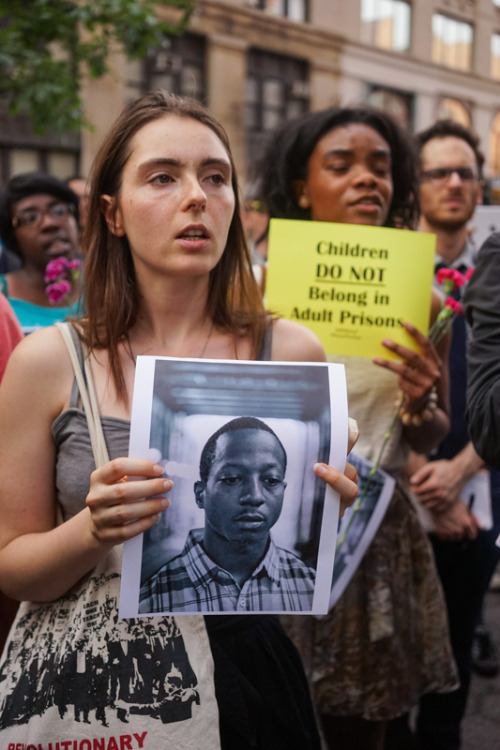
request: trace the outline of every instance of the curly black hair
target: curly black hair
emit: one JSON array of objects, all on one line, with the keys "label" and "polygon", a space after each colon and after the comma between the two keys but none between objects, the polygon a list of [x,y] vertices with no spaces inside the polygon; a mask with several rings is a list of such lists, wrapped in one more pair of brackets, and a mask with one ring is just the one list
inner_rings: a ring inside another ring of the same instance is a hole
[{"label": "curly black hair", "polygon": [[418,220],[418,175],[416,150],[411,138],[389,114],[374,108],[361,106],[349,108],[334,108],[308,113],[294,120],[287,121],[274,132],[263,153],[263,157],[257,167],[258,193],[260,198],[266,205],[271,218],[310,219],[310,210],[299,208],[294,187],[294,181],[306,178],[309,159],[320,139],[334,129],[352,124],[361,124],[369,126],[382,136],[390,147],[392,167],[393,195],[387,218],[384,227],[415,227]]}]

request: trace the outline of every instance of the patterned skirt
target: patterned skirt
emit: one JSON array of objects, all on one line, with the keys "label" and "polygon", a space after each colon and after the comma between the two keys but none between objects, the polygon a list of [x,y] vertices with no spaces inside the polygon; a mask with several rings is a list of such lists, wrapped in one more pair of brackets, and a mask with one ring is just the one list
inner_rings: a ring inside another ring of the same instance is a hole
[{"label": "patterned skirt", "polygon": [[309,676],[318,713],[336,716],[360,717],[374,721],[391,720],[408,712],[417,704],[421,695],[431,692],[449,692],[458,686],[455,666],[450,645],[445,605],[430,545],[410,498],[398,486],[378,532],[342,597],[328,615],[321,619],[289,616],[283,618],[283,624],[301,653]]}]

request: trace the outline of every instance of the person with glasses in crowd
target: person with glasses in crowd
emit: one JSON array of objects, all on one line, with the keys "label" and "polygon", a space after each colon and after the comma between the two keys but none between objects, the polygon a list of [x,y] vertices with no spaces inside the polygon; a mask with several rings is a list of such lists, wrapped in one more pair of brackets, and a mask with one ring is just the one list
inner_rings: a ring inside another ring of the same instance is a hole
[{"label": "person with glasses in crowd", "polygon": [[[72,287],[62,286],[59,296],[56,289],[50,298],[47,290],[46,269],[50,261],[60,258],[74,262],[78,252],[78,196],[60,180],[51,175],[40,173],[26,173],[12,177],[0,194],[0,238],[9,250],[19,256],[22,262],[21,268],[0,276],[0,290],[7,296],[26,334],[77,313],[81,291],[79,283],[70,278],[64,278]],[[62,276],[70,277],[63,267]]]},{"label": "person with glasses in crowd", "polygon": [[[410,463],[412,489],[429,513],[430,536],[447,606],[451,641],[460,679],[460,688],[448,694],[430,693],[422,698],[417,723],[418,746],[430,750],[457,750],[460,746],[460,727],[465,711],[471,675],[474,632],[480,617],[482,601],[498,557],[495,541],[498,531],[482,528],[474,512],[493,501],[500,488],[500,473],[488,471],[469,438],[466,416],[466,325],[464,317],[454,319],[449,359],[451,422],[450,431],[430,458],[422,455],[412,455]],[[484,161],[477,136],[461,124],[443,119],[416,136],[420,157],[420,230],[436,234],[435,269],[452,268],[464,274],[475,265],[475,249],[469,237],[469,223],[482,196],[482,169]],[[482,628],[476,635],[485,652],[485,632]],[[460,287],[452,293],[458,301],[463,291]]]}]

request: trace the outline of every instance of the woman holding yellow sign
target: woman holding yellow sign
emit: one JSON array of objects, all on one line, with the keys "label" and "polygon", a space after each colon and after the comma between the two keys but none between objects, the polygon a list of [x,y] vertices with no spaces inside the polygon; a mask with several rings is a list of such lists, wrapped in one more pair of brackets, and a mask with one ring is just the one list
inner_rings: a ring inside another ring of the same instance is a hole
[{"label": "woman holding yellow sign", "polygon": [[[404,489],[404,469],[410,449],[428,453],[448,432],[447,397],[447,371],[429,339],[408,322],[404,326],[417,345],[417,352],[384,338],[382,344],[400,359],[396,360],[335,357],[335,361],[345,361],[351,415],[357,419],[361,435],[355,451],[374,464],[386,431],[393,418],[398,391],[404,394],[404,418],[397,422],[383,456],[382,467],[398,480],[394,494],[377,534],[342,597],[325,619],[294,621],[297,638],[305,642],[306,631],[313,630],[311,675],[318,711],[327,745],[338,750],[357,747],[376,750],[389,746],[388,726],[396,727],[424,693],[451,690],[457,685],[448,639],[445,610],[430,548],[413,506]],[[285,125],[273,136],[263,160],[261,193],[271,217],[410,229],[416,225],[418,188],[415,156],[408,138],[391,117],[377,110],[346,108],[310,113]],[[394,746],[401,749],[412,746],[411,736],[399,737]],[[440,301],[435,300],[436,316]]]}]

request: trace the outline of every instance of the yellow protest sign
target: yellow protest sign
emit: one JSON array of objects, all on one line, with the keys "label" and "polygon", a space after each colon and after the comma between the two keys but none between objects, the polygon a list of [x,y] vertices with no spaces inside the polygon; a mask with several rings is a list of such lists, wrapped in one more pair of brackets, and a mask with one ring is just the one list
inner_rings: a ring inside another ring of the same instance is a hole
[{"label": "yellow protest sign", "polygon": [[389,338],[412,349],[418,348],[403,327],[403,321],[409,321],[424,333],[428,332],[435,249],[435,235],[418,232],[349,224],[273,219],[270,226],[266,283],[266,306],[283,317],[304,324],[317,334],[328,354],[391,358],[391,353],[381,345],[382,338]]}]

